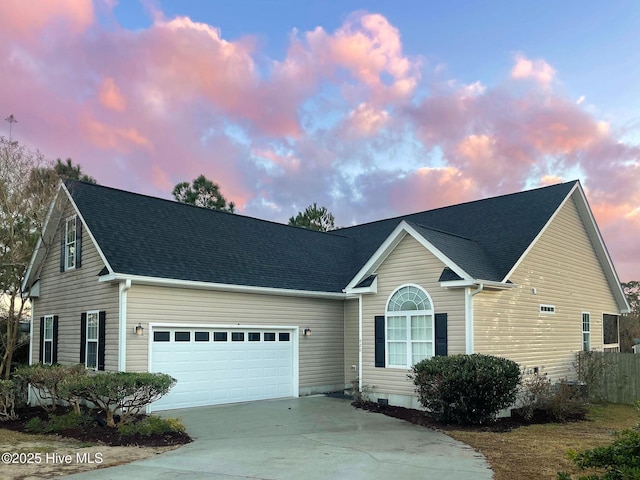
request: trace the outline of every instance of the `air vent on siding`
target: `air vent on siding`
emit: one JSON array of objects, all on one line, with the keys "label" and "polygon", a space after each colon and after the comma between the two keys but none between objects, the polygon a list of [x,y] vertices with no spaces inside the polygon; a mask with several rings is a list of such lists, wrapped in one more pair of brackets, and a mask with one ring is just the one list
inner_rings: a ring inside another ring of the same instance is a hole
[{"label": "air vent on siding", "polygon": [[539,310],[541,314],[555,314],[555,306],[553,305],[549,305],[541,304],[539,308],[541,309]]}]

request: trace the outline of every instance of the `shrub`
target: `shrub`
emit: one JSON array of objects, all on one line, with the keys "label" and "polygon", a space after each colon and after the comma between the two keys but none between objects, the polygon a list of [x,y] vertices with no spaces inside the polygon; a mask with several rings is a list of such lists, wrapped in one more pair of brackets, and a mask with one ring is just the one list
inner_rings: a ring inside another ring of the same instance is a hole
[{"label": "shrub", "polygon": [[158,434],[159,435],[171,433],[184,433],[186,430],[180,419],[172,418],[163,418],[155,416],[147,416],[140,420],[141,421],[126,422],[118,424],[118,432],[124,437],[136,435],[149,436]]},{"label": "shrub", "polygon": [[580,352],[576,354],[576,359],[574,364],[579,382],[586,387],[586,396],[588,400],[595,401],[602,400],[602,388],[607,368],[607,364],[602,352],[589,351],[587,352]]},{"label": "shrub", "polygon": [[139,413],[140,409],[165,395],[175,383],[175,379],[166,374],[152,373],[120,372],[106,372],[77,377],[74,381],[65,382],[60,386],[62,395],[87,400],[105,412],[108,426],[115,427],[114,415],[120,410],[124,420],[131,415]]},{"label": "shrub", "polygon": [[58,433],[67,430],[86,426],[92,423],[92,419],[86,415],[78,414],[74,412],[69,412],[69,413],[62,415],[49,414],[49,419],[45,421],[37,417],[31,418],[25,425],[25,431],[32,433]]},{"label": "shrub", "polygon": [[15,420],[17,417],[15,413],[16,396],[18,391],[17,385],[11,380],[0,380],[0,421]]},{"label": "shrub", "polygon": [[522,380],[519,396],[518,413],[527,420],[531,419],[536,413],[541,413],[552,420],[563,422],[570,420],[582,420],[586,418],[587,411],[586,400],[579,386],[569,384],[565,381],[553,384],[546,374],[536,373]]},{"label": "shrub", "polygon": [[[600,474],[593,474],[579,477],[579,480],[640,480],[640,423],[634,428],[621,431],[614,434],[615,440],[609,445],[599,447],[581,452],[569,451],[569,457],[581,470],[588,469],[599,469],[604,471]],[[558,472],[557,479],[562,480],[571,480],[571,475],[565,472]],[[640,400],[634,403],[640,412]]]},{"label": "shrub", "polygon": [[30,419],[25,423],[25,431],[32,433],[46,433],[46,428],[47,422],[38,417],[34,417]]},{"label": "shrub", "polygon": [[76,413],[80,413],[78,400],[73,395],[69,396],[61,388],[63,384],[74,381],[75,379],[86,375],[86,369],[80,364],[70,366],[36,364],[19,368],[15,373],[16,378],[24,382],[33,386],[35,394],[39,399],[40,406],[48,412],[54,412],[59,401],[67,402],[72,405]]},{"label": "shrub", "polygon": [[[622,431],[615,434],[615,440],[610,445],[599,447],[581,452],[570,452],[569,456],[576,466],[582,469],[600,469],[605,471],[601,474],[595,474],[579,477],[580,480],[635,480],[640,479],[640,431],[636,428]],[[557,475],[559,479],[568,480],[572,477],[566,473],[562,472]]]},{"label": "shrub", "polygon": [[423,360],[413,367],[410,376],[416,387],[420,403],[437,419],[448,423],[471,424],[481,424],[495,419],[500,410],[509,406],[515,401],[520,377],[520,370],[518,364],[508,359],[485,355],[473,354],[472,355],[438,356]]}]

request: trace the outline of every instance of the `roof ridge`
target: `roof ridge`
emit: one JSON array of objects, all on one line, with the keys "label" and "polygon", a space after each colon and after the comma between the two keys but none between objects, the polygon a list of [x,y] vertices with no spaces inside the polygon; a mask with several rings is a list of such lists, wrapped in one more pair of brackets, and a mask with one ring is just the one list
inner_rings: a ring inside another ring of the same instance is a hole
[{"label": "roof ridge", "polygon": [[[324,232],[279,222],[243,214],[197,206],[161,197],[154,196],[149,194],[140,193],[100,184],[93,183],[74,179],[66,179],[64,182],[68,189],[70,184],[78,183],[91,188],[100,188],[138,197],[165,202],[174,205],[179,205],[194,208],[205,211],[215,212],[217,214],[223,214],[245,219],[262,222],[274,225],[296,229],[303,231],[323,234],[332,233],[334,236],[344,238],[352,238],[345,235],[334,234],[338,229],[327,232]],[[70,192],[73,197],[73,191],[70,191]]]},{"label": "roof ridge", "polygon": [[421,224],[405,220],[407,224],[413,225],[433,231],[444,234],[473,242],[479,243],[477,240],[467,237],[446,231],[444,230],[438,229]]},{"label": "roof ridge", "polygon": [[444,206],[431,209],[414,212],[387,218],[370,221],[371,222],[360,223],[346,227],[339,228],[334,231],[346,230],[349,229],[394,220],[402,220],[409,217],[429,212],[433,212],[450,208],[493,200],[501,198],[533,192],[564,185],[579,183],[578,179],[570,181],[547,185],[526,190],[493,196]]}]

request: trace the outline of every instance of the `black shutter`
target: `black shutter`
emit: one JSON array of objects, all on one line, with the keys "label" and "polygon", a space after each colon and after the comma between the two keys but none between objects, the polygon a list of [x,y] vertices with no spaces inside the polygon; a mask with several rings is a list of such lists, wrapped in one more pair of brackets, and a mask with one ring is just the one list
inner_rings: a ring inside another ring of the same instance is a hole
[{"label": "black shutter", "polygon": [[60,258],[60,272],[64,272],[65,270],[65,247],[66,227],[66,223],[64,223],[61,232]]},{"label": "black shutter", "polygon": [[81,317],[81,335],[80,354],[80,358],[79,362],[84,365],[86,364],[86,342],[87,320],[87,314],[82,312]]},{"label": "black shutter", "polygon": [[448,343],[447,336],[447,313],[435,313],[435,338],[436,342],[435,355],[440,356],[447,356],[448,347],[447,344]]},{"label": "black shutter", "polygon": [[105,350],[106,328],[106,311],[100,311],[99,314],[98,344],[98,370],[105,370]]},{"label": "black shutter", "polygon": [[76,261],[75,268],[81,268],[82,250],[82,222],[79,217],[76,217],[76,235],[75,258],[75,263]]},{"label": "black shutter", "polygon": [[39,336],[40,340],[39,357],[39,362],[43,364],[44,352],[44,317],[40,317],[40,329]]},{"label": "black shutter", "polygon": [[54,315],[53,320],[53,331],[52,354],[52,364],[56,364],[58,360],[57,361],[58,339],[58,323],[59,317]]},{"label": "black shutter", "polygon": [[385,367],[385,316],[375,316],[375,367]]}]

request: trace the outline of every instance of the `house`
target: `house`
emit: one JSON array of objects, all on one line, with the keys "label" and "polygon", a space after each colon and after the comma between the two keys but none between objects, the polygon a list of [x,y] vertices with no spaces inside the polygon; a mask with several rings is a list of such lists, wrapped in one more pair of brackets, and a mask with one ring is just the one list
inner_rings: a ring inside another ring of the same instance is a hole
[{"label": "house", "polygon": [[578,180],[321,233],[225,212],[215,211],[71,180],[61,185],[51,208],[43,237],[32,257],[25,282],[32,303],[31,362],[82,364],[95,370],[165,372],[179,380],[170,393],[151,406],[157,410],[303,395],[341,390],[356,382],[374,399],[386,399],[392,404],[417,407],[412,383],[406,378],[411,365],[427,356],[480,353],[509,357],[528,371],[541,371],[556,379],[574,376],[572,365],[576,351],[617,348],[619,315],[630,310],[610,257]]}]

